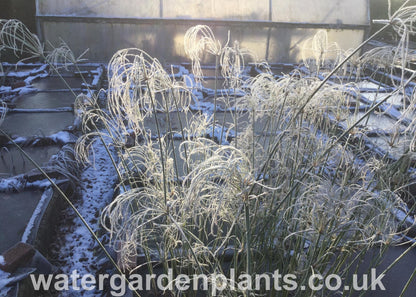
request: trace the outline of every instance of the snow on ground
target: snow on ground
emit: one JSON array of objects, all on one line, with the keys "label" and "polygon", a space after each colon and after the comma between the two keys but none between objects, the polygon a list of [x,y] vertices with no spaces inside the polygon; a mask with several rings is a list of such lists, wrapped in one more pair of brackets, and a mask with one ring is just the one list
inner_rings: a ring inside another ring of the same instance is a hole
[{"label": "snow on ground", "polygon": [[0,93],[10,93],[12,90],[13,89],[9,86],[0,86]]},{"label": "snow on ground", "polygon": [[49,136],[49,138],[55,142],[56,143],[61,143],[65,144],[77,142],[76,141],[77,138],[71,133],[66,131],[61,131],[59,132],[58,132]]},{"label": "snow on ground", "polygon": [[[17,137],[14,139],[14,143],[23,146],[25,146],[29,141],[31,145],[36,145],[38,142],[48,140],[56,144],[66,144],[75,143],[77,139],[78,138],[71,133],[72,132],[64,131],[59,131],[59,132],[52,134],[48,136],[41,137],[35,136],[37,137]],[[9,144],[11,144],[10,141]]]},{"label": "snow on ground", "polygon": [[[110,203],[113,197],[115,185],[117,181],[117,176],[116,171],[102,143],[97,141],[91,155],[92,165],[84,170],[80,177],[80,197],[74,204],[78,210],[94,231],[99,230],[101,210]],[[96,271],[96,261],[94,253],[95,242],[91,235],[78,217],[75,216],[73,210],[68,208],[65,215],[71,216],[69,221],[59,227],[58,232],[60,236],[58,244],[59,251],[55,256],[59,261],[58,265],[64,274],[69,275],[76,269],[79,275],[94,274]],[[101,296],[103,292],[86,291],[82,292],[76,291],[74,296]],[[61,296],[71,296],[71,292],[62,292]]]},{"label": "snow on ground", "polygon": [[98,67],[96,71],[96,75],[95,73],[93,80],[91,84],[91,86],[95,88],[97,87],[99,83],[102,78],[104,71],[102,67]]},{"label": "snow on ground", "polygon": [[37,217],[41,214],[42,210],[45,208],[45,204],[49,201],[49,198],[52,194],[52,188],[47,188],[42,195],[40,200],[28,223],[25,229],[24,233],[22,237],[22,242],[27,242],[32,230],[35,226]]},{"label": "snow on ground", "polygon": [[[0,179],[0,193],[6,192],[13,192],[18,191],[18,192],[31,189],[45,189],[51,186],[51,182],[48,179],[36,180],[32,182],[28,182],[24,174],[19,175],[7,178],[4,178]],[[57,179],[53,178],[52,181],[57,183]]]},{"label": "snow on ground", "polygon": [[0,265],[5,265],[6,264],[3,256],[0,256]]},{"label": "snow on ground", "polygon": [[0,193],[3,192],[7,192],[15,190],[23,190],[25,186],[25,180],[23,175],[17,175],[19,176],[15,176],[8,178],[4,178],[0,179]]},{"label": "snow on ground", "polygon": [[[4,76],[18,78],[26,78],[31,76],[35,76],[39,74],[40,73],[44,74],[46,73],[47,75],[47,69],[48,65],[46,64],[40,64],[38,68],[35,68],[29,71],[16,71],[0,72],[0,76]],[[16,67],[18,65],[2,63],[4,67],[5,66],[14,66]],[[23,63],[21,63],[22,66],[26,65]]]}]

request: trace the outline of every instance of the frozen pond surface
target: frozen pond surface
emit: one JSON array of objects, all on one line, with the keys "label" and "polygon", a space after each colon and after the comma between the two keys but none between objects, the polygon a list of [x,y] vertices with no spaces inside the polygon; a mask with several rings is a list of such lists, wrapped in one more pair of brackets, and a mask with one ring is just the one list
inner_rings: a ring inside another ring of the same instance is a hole
[{"label": "frozen pond surface", "polygon": [[[359,124],[359,125],[364,127],[369,130],[376,129],[381,129],[385,130],[390,131],[396,128],[397,127],[396,122],[396,121],[387,116],[383,114],[379,113],[380,114],[372,114],[367,118],[363,119]],[[350,123],[354,123],[358,120],[363,117],[365,113],[363,112],[357,112],[356,114],[352,114],[349,118],[347,122]]]},{"label": "frozen pond surface", "polygon": [[215,90],[215,85],[217,88],[217,90],[222,89],[226,86],[224,86],[225,80],[222,78],[218,78],[216,83],[215,79],[206,79],[202,82],[202,86],[209,89]]},{"label": "frozen pond surface", "polygon": [[19,193],[0,193],[0,254],[16,243],[20,241],[25,229],[27,223],[31,217],[34,209],[36,208],[42,194],[42,191],[36,190],[38,191],[27,191]]},{"label": "frozen pond surface", "polygon": [[381,88],[381,86],[375,83],[367,81],[359,81],[361,82],[357,82],[356,84],[361,90],[361,88],[366,89],[377,89]]},{"label": "frozen pond surface", "polygon": [[392,139],[394,138],[390,136],[386,136],[384,137],[376,137],[371,139],[373,143],[380,147],[381,148],[385,151],[391,154],[394,158],[399,159],[403,154],[407,152],[410,144],[410,140],[400,136],[395,139]]},{"label": "frozen pond surface", "polygon": [[55,92],[47,93],[41,92],[34,94],[28,94],[17,97],[17,98],[11,102],[15,104],[16,108],[27,109],[42,109],[51,108],[66,107],[70,107],[74,102],[74,95],[70,92]]},{"label": "frozen pond surface", "polygon": [[[64,89],[68,89],[68,86],[64,83],[60,77],[49,77],[34,81],[32,85],[32,86],[40,90],[51,90]],[[71,77],[65,77],[65,80],[70,87],[70,88],[75,89],[81,88],[82,80],[81,78]]]},{"label": "frozen pond surface", "polygon": [[[26,94],[14,97],[11,103],[15,110],[7,115],[1,127],[11,136],[31,139],[35,136],[49,136],[59,132],[72,125],[74,120],[74,114],[70,111],[75,99],[74,94],[69,91],[56,91],[68,88],[59,77],[44,77],[35,79],[32,74],[34,68],[20,69],[21,75],[29,76],[27,81],[31,82],[32,87],[36,88],[40,92]],[[0,193],[0,253],[22,240],[22,234],[38,203],[43,192],[35,183],[36,190],[25,190],[19,193],[4,192]],[[24,174],[35,168],[33,164],[23,156],[19,149],[9,144],[0,149],[0,178],[10,178],[14,176]],[[23,143],[23,149],[40,165],[47,163],[53,155],[57,154],[61,150],[61,145],[49,144],[46,140],[45,145],[27,146],[20,138],[18,143]],[[83,79],[75,77],[65,77],[71,88],[80,89]],[[42,65],[38,72],[46,71]],[[60,139],[60,143],[65,143],[65,139]],[[65,111],[55,110],[65,108]],[[55,112],[45,112],[47,110]],[[46,73],[42,72],[43,77]]]},{"label": "frozen pond surface", "polygon": [[363,96],[372,101],[380,101],[388,97],[390,97],[385,101],[388,103],[396,105],[400,105],[403,104],[403,96],[399,94],[397,94],[390,96],[390,94],[386,93],[369,92],[367,93],[362,93]]},{"label": "frozen pond surface", "polygon": [[34,135],[41,136],[47,136],[53,134],[66,128],[67,126],[72,125],[74,117],[72,112],[63,112],[59,113],[17,113],[8,115],[2,126],[3,129],[8,133],[12,135],[27,137],[34,136]]}]

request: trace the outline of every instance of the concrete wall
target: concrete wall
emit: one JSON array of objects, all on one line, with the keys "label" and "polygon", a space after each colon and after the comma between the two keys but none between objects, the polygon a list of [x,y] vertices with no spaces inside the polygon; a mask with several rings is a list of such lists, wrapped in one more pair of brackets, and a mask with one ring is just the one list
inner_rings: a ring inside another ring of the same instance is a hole
[{"label": "concrete wall", "polygon": [[369,12],[368,5],[368,1],[364,0],[273,0],[272,10],[273,12],[273,21],[299,22],[314,23],[341,24],[359,24],[363,25],[368,24],[368,16]]},{"label": "concrete wall", "polygon": [[187,61],[183,47],[183,35],[189,27],[201,23],[209,25],[218,39],[225,43],[229,32],[232,40],[238,40],[242,46],[254,52],[258,59],[267,59],[271,62],[294,62],[300,60],[304,41],[312,36],[320,29],[327,29],[330,42],[338,42],[345,49],[357,46],[363,39],[369,24],[369,13],[368,0],[238,0],[139,0],[37,0],[38,31],[43,38],[57,44],[60,37],[67,42],[76,53],[81,53],[84,49],[90,48],[88,59],[99,61],[107,61],[117,49],[129,47],[139,47],[163,61],[170,62]]},{"label": "concrete wall", "polygon": [[37,0],[37,15],[51,15],[74,16],[88,16],[95,17],[93,16],[110,17],[134,17],[138,18],[145,17],[150,18],[159,17],[160,7],[159,0],[150,0],[146,1],[138,0]]}]

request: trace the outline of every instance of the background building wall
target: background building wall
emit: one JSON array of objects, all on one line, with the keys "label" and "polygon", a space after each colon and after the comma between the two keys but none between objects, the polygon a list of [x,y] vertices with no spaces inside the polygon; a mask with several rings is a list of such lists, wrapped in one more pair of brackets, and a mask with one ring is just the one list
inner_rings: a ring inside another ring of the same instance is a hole
[{"label": "background building wall", "polygon": [[140,0],[37,0],[38,32],[42,38],[58,45],[61,39],[65,40],[76,54],[83,52],[86,48],[90,49],[87,57],[92,60],[106,61],[119,49],[129,47],[138,47],[163,61],[170,62],[187,61],[183,47],[183,36],[188,28],[197,24],[207,24],[212,28],[216,37],[224,44],[230,36],[230,41],[238,40],[241,46],[250,50],[259,59],[266,59],[270,62],[295,62],[301,60],[305,41],[321,29],[327,30],[330,42],[338,42],[344,50],[357,46],[364,38],[370,23],[369,0],[363,0],[244,0]]}]

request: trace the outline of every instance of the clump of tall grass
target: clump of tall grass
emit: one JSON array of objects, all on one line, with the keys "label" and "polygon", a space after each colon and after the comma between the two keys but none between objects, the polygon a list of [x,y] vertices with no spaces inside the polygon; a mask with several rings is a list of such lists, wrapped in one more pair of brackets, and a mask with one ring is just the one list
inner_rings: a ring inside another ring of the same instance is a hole
[{"label": "clump of tall grass", "polygon": [[0,19],[0,43],[1,49],[5,49],[10,50],[14,53],[16,57],[20,57],[24,56],[26,57],[20,61],[23,61],[36,58],[46,62],[51,66],[57,66],[59,62],[67,65],[71,64],[73,65],[81,61],[85,53],[82,53],[77,59],[66,43],[62,41],[61,46],[55,47],[50,43],[51,50],[46,50],[44,44],[42,44],[37,36],[29,31],[29,30],[21,21],[13,19],[8,20]]},{"label": "clump of tall grass", "polygon": [[[216,61],[216,79],[220,68],[231,91],[218,99],[216,90],[213,116],[200,115],[189,108],[194,99],[192,89],[171,77],[158,60],[139,49],[123,49],[114,55],[108,66],[107,106],[101,109],[95,96],[78,96],[76,106],[83,121],[84,133],[76,147],[79,158],[87,162],[90,146],[99,141],[116,148],[119,162],[113,161],[119,175],[118,194],[102,213],[102,223],[110,234],[115,249],[120,252],[122,265],[127,270],[138,269],[135,257],[143,254],[148,270],[153,271],[153,263],[159,263],[165,270],[172,268],[175,274],[228,273],[231,266],[237,274],[246,273],[251,275],[278,270],[283,274],[297,274],[300,285],[307,287],[307,278],[314,273],[347,275],[349,267],[346,263],[350,258],[380,244],[390,244],[395,241],[399,223],[395,217],[396,209],[405,209],[394,188],[388,187],[379,176],[387,176],[382,161],[360,160],[352,153],[350,140],[358,122],[351,124],[346,131],[340,131],[339,126],[350,115],[344,107],[348,94],[345,89],[328,86],[316,76],[306,76],[298,70],[277,80],[271,73],[264,73],[248,80],[242,81],[245,51],[236,44],[231,47],[221,44],[207,26],[195,26],[185,34],[185,49],[191,59],[195,76],[201,78],[201,63],[204,52],[213,55]],[[338,56],[336,62],[328,63],[324,59],[330,46],[324,34],[320,32],[312,41],[316,72],[326,66],[334,76],[356,51]],[[278,294],[264,289],[235,291],[228,288],[221,293],[226,296],[256,293]],[[231,119],[218,118],[217,99],[226,103]],[[28,53],[46,58],[34,37],[29,43]],[[8,33],[4,33],[5,46],[20,49],[20,39],[8,39]],[[397,30],[399,34],[412,33],[407,18]],[[283,292],[283,296],[299,296],[317,294],[311,291]],[[217,128],[231,140],[226,145],[218,135]],[[400,11],[390,22],[398,27]],[[377,109],[375,104],[360,121]],[[179,296],[184,292],[172,292]],[[186,292],[191,296],[197,292]]]},{"label": "clump of tall grass", "polygon": [[[94,122],[101,127],[105,127],[119,151],[120,193],[103,212],[102,220],[124,260],[126,267],[137,268],[130,260],[141,253],[147,258],[148,269],[153,270],[152,263],[159,262],[164,269],[173,268],[176,273],[227,273],[230,264],[240,273],[254,274],[278,270],[283,273],[296,273],[303,284],[313,272],[347,274],[346,261],[358,252],[362,253],[376,245],[394,242],[398,225],[394,215],[396,209],[403,208],[403,203],[393,189],[382,187],[376,177],[381,168],[365,165],[354,156],[345,138],[348,134],[340,132],[338,124],[349,116],[343,106],[349,93],[342,89],[324,85],[317,77],[305,77],[296,71],[277,80],[271,74],[265,73],[245,82],[245,96],[225,95],[233,120],[216,121],[215,116],[208,118],[194,114],[188,108],[192,98],[192,91],[170,77],[157,60],[137,48],[117,52],[109,64],[109,89],[107,110],[90,109],[84,114],[86,123]],[[201,77],[200,64],[204,50],[218,58],[216,72],[221,67],[231,89],[241,88],[241,66],[244,65],[239,47],[222,46],[208,27],[198,26],[190,29],[185,36],[186,50],[192,60],[196,76]],[[235,128],[237,132],[230,144],[224,145],[219,138],[214,138],[217,122],[228,130]],[[321,33],[313,43],[319,55],[318,69],[324,65],[323,57],[327,43]],[[222,258],[225,250],[231,251],[231,262],[227,265]],[[126,134],[134,139],[133,144],[126,148]],[[240,293],[226,289],[222,294],[232,296]],[[181,124],[175,127],[172,123],[177,117]],[[86,144],[82,140],[78,147],[81,151]],[[151,120],[154,126],[151,130],[147,126]]]},{"label": "clump of tall grass", "polygon": [[315,73],[320,73],[322,69],[327,69],[333,67],[332,65],[337,65],[339,61],[341,50],[336,42],[328,42],[328,36],[326,30],[319,30],[313,37],[308,39],[303,45],[302,53],[302,57],[304,62],[307,67],[312,68],[317,72]]}]

